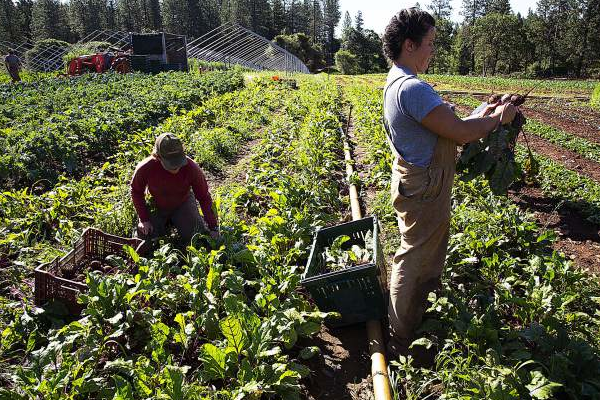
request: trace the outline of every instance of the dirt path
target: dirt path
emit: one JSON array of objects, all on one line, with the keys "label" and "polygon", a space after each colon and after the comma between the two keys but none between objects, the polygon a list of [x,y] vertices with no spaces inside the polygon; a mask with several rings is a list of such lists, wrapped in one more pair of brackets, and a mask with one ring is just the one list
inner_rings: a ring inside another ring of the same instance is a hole
[{"label": "dirt path", "polygon": [[[370,360],[366,328],[363,323],[351,326],[333,329],[324,326],[311,344],[319,347],[323,353],[319,358],[311,362],[310,367],[313,374],[304,397],[310,400],[372,400],[372,382],[370,376]],[[363,182],[367,175],[369,166],[365,163],[366,154],[364,150],[358,147],[354,146],[352,153],[355,164],[355,169]],[[365,200],[375,196],[375,189],[363,187],[360,194],[363,207],[363,216]],[[348,127],[351,140],[353,136],[354,127],[351,120]]]},{"label": "dirt path", "polygon": [[262,139],[261,135],[258,135],[258,137],[249,141],[244,143],[240,149],[232,159],[228,161],[228,166],[218,173],[205,172],[206,179],[211,192],[225,185],[236,182],[245,182],[247,169],[253,153],[254,147],[258,145]]},{"label": "dirt path", "polygon": [[557,107],[546,108],[540,107],[522,107],[526,116],[552,126],[570,134],[580,137],[595,143],[600,143],[600,115],[596,116],[584,113],[581,113],[577,110],[562,110]]},{"label": "dirt path", "polygon": [[321,356],[315,359],[309,364],[312,374],[304,398],[311,400],[372,400],[372,382],[370,376],[370,357],[368,351],[366,328],[364,324],[351,326],[333,329],[323,326],[315,340],[311,341],[310,345],[318,346],[321,350]]}]

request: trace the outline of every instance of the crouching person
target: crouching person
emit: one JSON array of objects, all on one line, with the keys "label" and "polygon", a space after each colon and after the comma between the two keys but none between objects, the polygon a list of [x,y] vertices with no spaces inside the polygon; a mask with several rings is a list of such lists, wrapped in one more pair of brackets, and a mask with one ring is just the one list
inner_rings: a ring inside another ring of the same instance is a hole
[{"label": "crouching person", "polygon": [[[212,210],[212,200],[205,177],[199,166],[190,158],[186,156],[180,139],[171,133],[162,133],[156,140],[152,155],[144,159],[137,165],[131,181],[131,197],[139,219],[137,230],[138,238],[149,239],[165,235],[167,227],[170,223],[176,228],[182,243],[188,244],[196,233],[204,233],[208,231],[213,238],[218,237],[217,225],[217,219]],[[152,212],[145,200],[146,189],[150,194],[152,198]],[[204,218],[200,215],[196,201],[199,202]]]}]

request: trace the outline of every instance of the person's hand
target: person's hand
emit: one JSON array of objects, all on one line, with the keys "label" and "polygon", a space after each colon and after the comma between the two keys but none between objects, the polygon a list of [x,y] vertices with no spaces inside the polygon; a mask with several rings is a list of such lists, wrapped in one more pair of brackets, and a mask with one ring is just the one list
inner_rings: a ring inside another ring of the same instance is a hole
[{"label": "person's hand", "polygon": [[219,238],[219,236],[220,236],[218,231],[216,230],[212,230],[208,233],[210,234],[211,238],[215,240]]},{"label": "person's hand", "polygon": [[138,229],[143,235],[147,235],[151,234],[153,230],[153,226],[151,222],[149,221],[144,222],[140,221],[138,223]]},{"label": "person's hand", "polygon": [[497,107],[493,115],[494,116],[501,116],[501,120],[500,123],[504,125],[511,123],[514,119],[516,115],[517,108],[511,103],[506,103],[508,104],[503,104]]},{"label": "person's hand", "polygon": [[500,102],[496,102],[496,103],[489,104],[483,109],[481,113],[481,117],[484,117],[493,114],[496,109],[500,104]]}]

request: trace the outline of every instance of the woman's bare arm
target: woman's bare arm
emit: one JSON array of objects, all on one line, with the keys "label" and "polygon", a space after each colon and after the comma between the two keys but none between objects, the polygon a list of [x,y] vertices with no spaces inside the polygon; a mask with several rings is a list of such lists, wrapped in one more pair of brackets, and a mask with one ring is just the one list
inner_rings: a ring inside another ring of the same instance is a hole
[{"label": "woman's bare arm", "polygon": [[498,106],[492,115],[477,118],[459,119],[454,113],[445,103],[436,107],[421,121],[422,125],[432,132],[438,135],[452,140],[459,144],[463,144],[471,142],[484,137],[498,125],[501,117],[504,124],[509,123],[513,120],[516,113],[516,108],[511,104],[502,105]]}]

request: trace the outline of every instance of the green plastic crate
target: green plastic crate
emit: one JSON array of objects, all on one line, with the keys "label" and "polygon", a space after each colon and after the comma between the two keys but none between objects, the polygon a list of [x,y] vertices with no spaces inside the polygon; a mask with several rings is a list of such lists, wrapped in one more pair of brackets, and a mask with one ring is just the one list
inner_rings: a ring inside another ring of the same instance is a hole
[{"label": "green plastic crate", "polygon": [[[387,315],[387,276],[383,254],[378,236],[379,230],[377,218],[373,216],[327,228],[321,229],[316,233],[305,271],[302,277],[301,284],[309,293],[320,310],[328,312],[335,311],[341,313],[342,319],[331,322],[332,326],[343,326],[365,322],[372,319],[379,319]],[[350,248],[353,244],[364,245],[365,235],[370,229],[373,233],[373,262],[331,272],[323,272],[323,251],[339,236],[346,235],[351,238],[344,243],[344,247]]]}]

